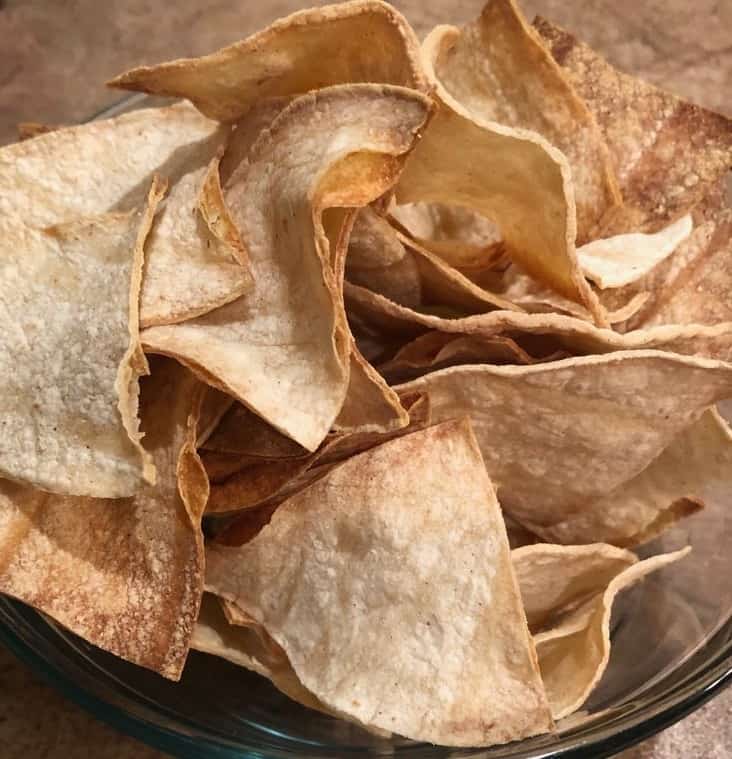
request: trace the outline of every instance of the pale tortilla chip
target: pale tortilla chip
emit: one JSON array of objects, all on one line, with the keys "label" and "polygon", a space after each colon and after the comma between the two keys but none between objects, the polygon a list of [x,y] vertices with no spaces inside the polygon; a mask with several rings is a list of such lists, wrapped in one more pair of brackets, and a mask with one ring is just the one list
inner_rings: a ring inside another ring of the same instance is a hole
[{"label": "pale tortilla chip", "polygon": [[12,217],[20,218],[29,226],[44,227],[106,212],[133,210],[144,202],[153,176],[157,173],[173,183],[182,175],[210,161],[229,130],[201,116],[190,104],[177,104],[169,107],[137,110],[115,118],[57,130],[30,140],[0,148],[0,228]]},{"label": "pale tortilla chip", "polygon": [[696,421],[710,404],[732,395],[732,365],[656,351],[629,351],[600,356],[574,358],[548,364],[496,367],[488,365],[451,367],[397,387],[400,392],[423,392],[429,395],[435,422],[466,415],[472,420],[488,472],[496,486],[504,511],[527,529],[555,524],[579,512],[588,500],[604,496],[642,472],[683,430]]},{"label": "pale tortilla chip", "polygon": [[0,349],[3,365],[1,475],[51,492],[109,498],[131,496],[146,482],[155,482],[155,469],[150,456],[141,445],[137,414],[138,379],[147,369],[138,334],[138,303],[144,243],[164,189],[156,180],[151,188],[148,203],[140,213],[100,215],[39,231],[21,223],[5,223],[3,240],[2,293],[4,321]]},{"label": "pale tortilla chip", "polygon": [[423,56],[440,105],[428,129],[407,163],[397,188],[397,202],[405,203],[422,201],[461,205],[480,213],[499,225],[509,255],[535,278],[560,294],[587,307],[598,322],[604,323],[604,317],[596,297],[581,273],[574,246],[576,231],[575,207],[570,168],[565,157],[542,137],[526,130],[515,129],[475,117],[445,90],[434,71],[430,70],[431,54],[427,50]]},{"label": "pale tortilla chip", "polygon": [[402,85],[425,91],[426,82],[420,66],[418,41],[404,17],[388,4],[373,0],[362,0],[300,11],[274,22],[267,28],[237,43],[201,58],[182,59],[148,67],[138,67],[120,75],[110,82],[110,86],[190,99],[205,115],[220,121],[233,121],[241,117],[258,101],[265,98],[300,94],[332,85],[362,82]]},{"label": "pale tortilla chip", "polygon": [[514,0],[488,0],[479,17],[461,29],[449,26],[437,26],[424,42],[423,51],[441,84],[450,95],[478,119],[533,131],[540,134],[567,157],[575,190],[578,241],[584,242],[592,238],[592,232],[604,214],[621,203],[621,198],[608,149],[598,125],[586,105],[574,90],[565,72],[559,67],[521,13]]},{"label": "pale tortilla chip", "polygon": [[16,127],[19,141],[35,138],[36,137],[56,130],[62,128],[61,125],[51,125],[38,122],[19,122]]},{"label": "pale tortilla chip", "polygon": [[[405,424],[387,430],[357,427],[347,431],[334,430],[313,454],[281,456],[265,452],[280,453],[275,446],[278,442],[273,435],[259,435],[260,453],[256,454],[254,446],[242,454],[228,454],[227,460],[213,459],[218,467],[228,463],[232,470],[214,469],[208,473],[213,483],[207,506],[207,514],[221,514],[256,508],[276,500],[282,500],[324,474],[328,466],[394,438],[424,427],[430,420],[430,406],[423,394],[407,394],[404,399]],[[206,451],[203,460],[208,469],[212,460]],[[251,425],[256,432],[249,440],[253,443],[257,438],[255,425]],[[402,400],[391,390],[402,408]]]},{"label": "pale tortilla chip", "polygon": [[539,532],[544,539],[566,544],[591,542],[599,540],[621,546],[634,546],[652,539],[683,517],[691,514],[703,507],[714,509],[726,508],[732,486],[732,439],[728,425],[715,410],[707,410],[696,423],[679,433],[663,452],[633,479],[604,495],[587,503],[575,514],[550,526],[540,528]]},{"label": "pale tortilla chip", "polygon": [[605,135],[625,202],[630,206],[630,214],[626,208],[617,220],[609,219],[607,234],[639,231],[654,231],[689,212],[728,171],[732,162],[732,122],[723,116],[684,101],[648,83],[617,71],[597,53],[565,31],[542,19],[536,19],[534,25],[549,47],[554,58],[569,76],[573,85],[593,113]]},{"label": "pale tortilla chip", "polygon": [[540,336],[551,337],[555,345],[552,350],[566,350],[575,355],[605,353],[617,351],[653,349],[728,361],[732,361],[732,322],[710,325],[661,325],[620,334],[609,329],[600,329],[585,321],[565,315],[548,313],[527,314],[507,311],[498,311],[462,318],[447,318],[421,313],[405,308],[363,288],[346,283],[344,288],[350,316],[365,320],[389,335],[416,336],[429,329],[434,329],[449,333],[489,338],[507,333],[515,339],[520,335],[523,342],[527,337]]},{"label": "pale tortilla chip", "polygon": [[180,322],[201,315],[236,299],[251,287],[251,276],[246,265],[247,257],[223,203],[218,177],[218,159],[214,159],[211,164],[184,175],[171,190],[153,226],[145,246],[145,266],[140,301],[140,322],[142,327]]},{"label": "pale tortilla chip", "polygon": [[620,287],[635,281],[644,276],[655,266],[673,253],[682,242],[691,234],[693,225],[691,216],[687,214],[654,234],[635,233],[623,234],[603,239],[595,240],[582,246],[577,252],[581,267],[586,276],[602,289]]},{"label": "pale tortilla chip", "polygon": [[[550,703],[553,717],[558,720],[574,712],[582,706],[600,680],[607,666],[610,652],[610,635],[609,626],[613,603],[618,593],[638,582],[649,573],[663,568],[688,555],[691,547],[676,552],[658,555],[633,564],[618,572],[597,595],[570,612],[554,627],[538,632],[534,636],[542,677]],[[524,564],[523,570],[517,568],[517,575],[533,575],[533,580],[543,586],[549,598],[562,595],[567,584],[576,578],[571,566],[589,549],[601,550],[604,554],[608,548],[567,546],[558,550],[564,552],[567,566],[563,566],[556,546],[539,545],[519,549],[512,554],[514,565]],[[613,572],[612,565],[608,564],[601,570],[605,578]],[[553,557],[551,569],[543,564],[547,553]]]},{"label": "pale tortilla chip", "polygon": [[168,678],[178,679],[183,668],[203,589],[204,559],[200,520],[207,495],[207,483],[195,450],[196,427],[201,387],[182,367],[159,361],[152,366],[152,376],[143,380],[141,399],[142,427],[159,474],[156,485],[148,485],[131,499],[115,500],[54,496],[8,481],[0,481],[0,591],[32,605],[89,642],[127,660],[156,671]]},{"label": "pale tortilla chip", "polygon": [[[142,333],[143,342],[149,350],[176,356],[209,382],[242,401],[276,428],[310,450],[315,450],[328,432],[343,403],[347,387],[350,340],[339,292],[330,264],[329,243],[319,219],[325,207],[365,205],[393,185],[405,155],[429,114],[429,102],[412,90],[372,85],[350,85],[317,92],[295,100],[259,138],[250,151],[248,162],[233,174],[226,189],[226,201],[250,257],[255,289],[246,296],[203,317],[182,324],[149,328]],[[321,131],[322,122],[330,125],[327,132]],[[349,176],[351,183],[335,182]]]},{"label": "pale tortilla chip", "polygon": [[281,505],[270,522],[252,541],[238,548],[209,547],[206,588],[235,602],[262,625],[286,653],[295,672],[307,689],[337,713],[373,727],[444,745],[481,745],[503,743],[552,729],[511,564],[509,548],[499,508],[467,421],[447,423],[401,438],[348,460],[314,485]]}]

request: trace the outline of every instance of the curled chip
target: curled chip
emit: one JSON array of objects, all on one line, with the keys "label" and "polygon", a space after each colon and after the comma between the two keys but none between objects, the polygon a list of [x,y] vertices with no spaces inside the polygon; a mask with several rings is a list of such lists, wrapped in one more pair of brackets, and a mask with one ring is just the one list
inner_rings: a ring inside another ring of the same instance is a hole
[{"label": "curled chip", "polygon": [[152,376],[144,379],[141,394],[142,430],[158,471],[157,484],[146,486],[133,498],[118,500],[66,497],[48,494],[6,481],[0,483],[0,591],[32,605],[89,642],[123,658],[177,680],[184,665],[203,590],[204,555],[200,522],[207,495],[207,482],[195,449],[196,423],[202,387],[186,370],[170,362],[158,361],[152,365]]},{"label": "curled chip", "polygon": [[[541,673],[554,719],[560,719],[581,707],[604,673],[610,654],[610,639],[609,626],[613,603],[618,593],[636,583],[650,573],[663,568],[688,555],[690,548],[653,557],[636,563],[632,555],[599,544],[588,546],[558,546],[538,544],[513,550],[512,557],[522,593],[530,603],[526,616],[548,620],[532,629]],[[587,592],[587,598],[575,597],[576,606],[560,604],[569,596],[577,594],[577,585]]]},{"label": "curled chip", "polygon": [[587,502],[611,492],[643,471],[681,431],[697,420],[708,406],[729,395],[732,390],[732,365],[657,351],[626,351],[600,356],[590,356],[537,365],[496,367],[487,365],[451,367],[399,386],[400,393],[427,392],[435,422],[466,415],[471,418],[489,475],[494,482],[503,508],[515,521],[532,531],[580,515]]},{"label": "curled chip", "polygon": [[[326,435],[345,399],[349,373],[350,338],[331,262],[329,244],[321,222],[323,209],[333,206],[364,205],[385,192],[395,180],[403,160],[429,115],[428,99],[413,90],[371,85],[351,85],[331,88],[299,98],[283,111],[252,147],[247,163],[234,172],[225,190],[226,201],[249,255],[255,285],[252,292],[225,307],[183,324],[148,328],[142,335],[146,349],[178,357],[212,384],[236,397],[285,434],[308,449],[314,451]],[[273,370],[278,371],[278,383],[269,381]],[[324,121],[330,125],[327,133],[318,128]]]},{"label": "curled chip", "polygon": [[429,60],[428,65],[447,92],[478,120],[498,123],[510,127],[531,130],[540,134],[567,157],[575,191],[578,239],[585,243],[604,215],[620,204],[621,198],[607,146],[594,117],[574,90],[567,74],[557,65],[537,34],[527,23],[514,0],[488,0],[479,17],[461,29],[450,26],[438,26],[430,33],[422,48]]},{"label": "curled chip", "polygon": [[431,64],[433,58],[429,46],[437,41],[427,38],[423,55],[439,104],[436,114],[407,164],[397,187],[398,203],[433,202],[465,206],[483,215],[498,224],[509,256],[535,278],[561,295],[586,306],[598,322],[604,323],[605,319],[597,298],[582,275],[575,251],[576,211],[570,171],[566,158],[540,135],[480,118],[463,106],[444,88]]},{"label": "curled chip", "polygon": [[513,572],[502,516],[467,421],[445,423],[395,440],[348,460],[306,490],[282,504],[256,538],[238,548],[211,546],[208,555],[206,589],[233,601],[258,622],[284,650],[300,682],[327,707],[366,726],[445,745],[480,745],[505,742],[552,728]]},{"label": "curled chip", "polygon": [[400,85],[425,90],[426,82],[419,63],[419,44],[409,24],[393,7],[378,0],[357,0],[349,2],[301,11],[279,20],[267,28],[242,41],[201,58],[177,60],[155,66],[135,68],[110,81],[110,86],[190,99],[205,115],[220,121],[234,121],[243,115],[255,104],[265,98],[300,94],[330,85],[369,82]]},{"label": "curled chip", "polygon": [[155,180],[147,204],[140,213],[106,214],[38,231],[18,221],[4,223],[3,259],[0,271],[0,296],[4,305],[0,345],[2,385],[2,444],[0,448],[0,474],[51,492],[109,498],[134,495],[146,481],[154,483],[155,469],[149,453],[142,447],[137,414],[139,377],[148,368],[139,342],[137,301],[139,292],[144,243],[164,188]]}]

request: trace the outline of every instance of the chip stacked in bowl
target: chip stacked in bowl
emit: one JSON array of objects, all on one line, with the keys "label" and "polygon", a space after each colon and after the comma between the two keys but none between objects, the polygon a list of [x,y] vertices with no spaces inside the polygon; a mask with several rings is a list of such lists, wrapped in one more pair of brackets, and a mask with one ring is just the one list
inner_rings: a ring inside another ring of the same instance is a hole
[{"label": "chip stacked in bowl", "polygon": [[732,396],[732,217],[725,188],[732,159],[732,123],[618,71],[573,36],[540,18],[529,26],[512,0],[490,0],[477,19],[462,28],[437,26],[421,44],[399,12],[377,0],[359,0],[296,13],[212,55],[130,70],[110,85],[178,100],[77,127],[33,130],[33,137],[0,150],[1,316],[0,591],[32,605],[91,643],[168,678],[179,679],[190,648],[218,655],[259,673],[295,701],[376,732],[452,746],[488,746],[543,733],[584,704],[608,665],[612,604],[620,591],[685,556],[691,547],[641,560],[632,550],[702,508],[721,508],[732,483],[732,440],[715,404]]}]

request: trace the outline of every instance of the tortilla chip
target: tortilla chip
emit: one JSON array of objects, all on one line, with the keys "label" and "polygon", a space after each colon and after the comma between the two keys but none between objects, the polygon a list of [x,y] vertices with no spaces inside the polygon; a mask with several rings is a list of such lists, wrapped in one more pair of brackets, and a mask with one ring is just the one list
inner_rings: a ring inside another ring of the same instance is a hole
[{"label": "tortilla chip", "polygon": [[38,122],[19,122],[16,127],[19,141],[23,141],[34,138],[40,135],[60,129],[62,125],[50,125]]},{"label": "tortilla chip", "polygon": [[582,243],[592,238],[592,232],[604,214],[621,203],[621,199],[607,146],[595,119],[572,86],[567,75],[553,59],[534,30],[527,23],[514,0],[488,0],[479,17],[461,29],[449,26],[439,26],[430,33],[423,45],[424,54],[429,57],[429,65],[445,90],[473,116],[482,122],[494,122],[539,133],[567,157],[575,190],[578,240]]},{"label": "tortilla chip", "polygon": [[[407,394],[403,402],[407,426],[394,426],[390,429],[355,428],[347,431],[334,430],[314,453],[288,456],[268,455],[256,455],[253,450],[237,456],[229,454],[228,460],[214,459],[217,467],[212,473],[219,476],[215,479],[209,474],[213,483],[207,506],[207,514],[221,514],[255,508],[277,500],[281,500],[304,487],[324,474],[328,466],[394,438],[424,427],[430,419],[430,407],[423,394]],[[272,450],[271,445],[275,442],[270,435],[269,439],[260,439],[263,444],[261,451]],[[203,460],[208,469],[211,459],[206,451]],[[223,464],[228,464],[233,471],[226,471],[224,476]],[[399,396],[392,392],[399,403]]]},{"label": "tortilla chip", "polygon": [[[255,283],[253,291],[235,302],[184,324],[149,328],[143,332],[143,342],[149,350],[176,356],[208,382],[237,398],[279,430],[310,450],[315,450],[326,435],[341,407],[347,390],[350,342],[340,297],[330,265],[329,243],[319,219],[325,207],[364,205],[383,193],[395,180],[405,156],[429,114],[429,102],[411,90],[371,85],[353,85],[325,90],[296,99],[259,138],[249,153],[249,161],[233,174],[226,188],[226,201],[249,254]],[[336,171],[338,180],[349,175],[349,169],[356,173],[349,184],[335,183],[330,172]],[[329,123],[329,132],[323,132],[320,124]]]},{"label": "tortilla chip", "polygon": [[268,678],[281,691],[290,698],[303,705],[321,711],[326,711],[315,697],[302,686],[286,658],[274,658],[271,652],[263,643],[259,633],[252,629],[233,626],[228,623],[216,599],[210,594],[204,594],[200,612],[191,643],[192,649],[220,657]]},{"label": "tortilla chip", "polygon": [[154,670],[171,679],[178,679],[184,664],[203,589],[203,541],[199,524],[207,493],[207,484],[195,450],[196,426],[201,387],[185,370],[171,362],[153,364],[152,376],[143,380],[141,391],[141,416],[145,440],[158,469],[158,481],[129,499],[115,500],[68,497],[47,494],[9,481],[0,482],[0,591],[30,604],[91,643],[129,661]]},{"label": "tortilla chip", "polygon": [[230,396],[209,386],[206,390],[202,404],[198,428],[198,433],[197,448],[203,447],[220,424],[224,417],[235,402]]},{"label": "tortilla chip", "polygon": [[157,173],[174,183],[184,174],[209,162],[228,130],[202,116],[188,104],[177,104],[169,107],[137,110],[115,118],[57,130],[30,140],[0,148],[0,228],[13,217],[22,219],[28,225],[40,228],[106,212],[132,210],[143,204],[153,177]]},{"label": "tortilla chip", "polygon": [[251,277],[246,266],[247,257],[236,232],[230,223],[218,182],[218,159],[214,159],[211,164],[184,175],[171,190],[154,224],[146,244],[144,273],[140,304],[140,321],[142,327],[180,322],[208,312],[237,298],[252,286]]},{"label": "tortilla chip", "polygon": [[[580,271],[574,246],[576,231],[575,208],[570,169],[565,157],[539,135],[477,118],[450,95],[427,65],[439,104],[435,117],[407,163],[397,188],[397,202],[402,203],[425,201],[465,206],[480,213],[499,225],[509,255],[536,279],[560,294],[588,307],[598,322],[604,322],[599,302]],[[428,49],[424,56],[428,65],[431,57]]]},{"label": "tortilla chip", "polygon": [[692,217],[687,214],[668,226],[653,234],[635,233],[617,235],[609,238],[595,240],[579,248],[577,252],[581,266],[586,276],[602,289],[620,287],[635,281],[648,273],[651,269],[670,255],[692,232]]},{"label": "tortilla chip", "polygon": [[500,511],[467,421],[446,423],[393,441],[351,459],[279,507],[271,521],[252,541],[238,548],[210,546],[206,588],[232,601],[258,621],[284,650],[303,685],[331,709],[348,718],[415,739],[448,745],[480,745],[501,743],[552,729],[515,580]]},{"label": "tortilla chip", "polygon": [[524,364],[533,363],[533,359],[513,340],[507,337],[477,338],[433,331],[424,334],[406,345],[390,360],[379,366],[379,371],[391,385],[405,382],[433,371],[461,364]]},{"label": "tortilla chip", "polygon": [[624,351],[602,356],[590,356],[537,365],[496,367],[489,365],[450,367],[397,387],[400,392],[423,392],[429,395],[435,422],[467,415],[473,423],[489,475],[495,483],[504,511],[529,530],[558,523],[581,511],[588,500],[604,496],[642,472],[685,428],[696,422],[708,406],[732,394],[732,365],[656,351]]},{"label": "tortilla chip", "polygon": [[462,318],[444,318],[407,309],[367,290],[346,283],[344,288],[350,316],[363,319],[389,335],[416,336],[429,329],[439,330],[447,333],[468,335],[485,339],[507,334],[523,344],[529,337],[540,336],[551,338],[554,344],[551,350],[565,350],[576,355],[605,353],[620,351],[652,349],[728,361],[732,361],[732,321],[714,325],[660,325],[621,334],[608,329],[600,329],[585,321],[560,314],[528,314],[506,311],[498,311]]},{"label": "tortilla chip", "polygon": [[[614,599],[620,591],[630,587],[652,572],[663,568],[688,555],[692,548],[688,547],[679,551],[658,555],[622,568],[622,558],[616,566],[610,557],[599,558],[597,569],[607,583],[603,589],[599,577],[586,579],[596,581],[598,593],[567,614],[554,626],[534,634],[541,673],[550,703],[553,717],[558,720],[572,713],[581,707],[601,678],[607,666],[610,652],[610,633],[609,626]],[[523,576],[522,590],[530,577],[536,592],[542,586],[549,599],[557,597],[561,600],[566,592],[574,592],[568,586],[574,579],[578,558],[587,558],[588,551],[595,550],[604,555],[609,547],[595,546],[577,547],[573,546],[559,547],[539,544],[514,551],[512,555],[518,576]],[[565,561],[560,560],[563,550]],[[611,579],[614,569],[619,570]]]},{"label": "tortilla chip", "polygon": [[190,99],[203,114],[220,121],[233,121],[241,117],[259,100],[270,97],[297,95],[332,85],[369,82],[400,85],[426,90],[426,82],[420,67],[418,41],[404,17],[388,4],[373,0],[362,0],[300,11],[275,22],[265,29],[243,40],[209,55],[198,58],[177,60],[153,66],[132,69],[109,82],[109,86]]},{"label": "tortilla chip", "polygon": [[662,453],[634,478],[608,493],[586,504],[576,514],[538,531],[544,539],[566,544],[591,542],[599,540],[621,546],[634,546],[652,539],[683,517],[694,513],[703,507],[714,509],[726,508],[731,485],[730,476],[732,469],[732,440],[729,427],[715,410],[707,410],[696,423],[679,433]]},{"label": "tortilla chip", "polygon": [[4,385],[2,419],[3,441],[0,453],[0,474],[54,493],[100,497],[126,497],[138,491],[145,481],[154,482],[155,469],[149,454],[141,447],[137,416],[138,378],[148,370],[139,342],[137,305],[143,255],[143,245],[164,189],[156,180],[150,190],[149,201],[141,213],[107,214],[38,231],[19,222],[5,224],[2,296],[5,321],[0,349]]},{"label": "tortilla chip", "polygon": [[624,209],[617,220],[609,219],[607,233],[655,231],[689,212],[728,171],[732,162],[732,122],[725,117],[686,102],[647,83],[618,71],[597,53],[565,31],[542,19],[533,22],[557,62],[567,73],[574,87],[587,104],[604,133],[624,200],[631,210]]}]

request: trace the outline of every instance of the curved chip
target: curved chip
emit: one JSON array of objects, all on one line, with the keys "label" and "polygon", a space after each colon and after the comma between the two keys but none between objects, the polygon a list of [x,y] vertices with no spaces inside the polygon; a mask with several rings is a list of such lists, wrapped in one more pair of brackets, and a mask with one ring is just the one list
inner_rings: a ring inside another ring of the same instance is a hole
[{"label": "curved chip", "polygon": [[[225,188],[226,202],[249,255],[254,282],[253,291],[233,303],[184,324],[147,328],[141,335],[146,349],[178,357],[207,381],[242,401],[276,428],[310,450],[315,450],[328,432],[343,403],[347,387],[350,339],[335,278],[330,265],[329,244],[321,223],[322,210],[331,206],[364,205],[393,185],[405,156],[428,117],[430,106],[426,98],[413,90],[372,85],[350,85],[321,91],[299,98],[283,111],[252,147],[247,164],[239,167]],[[342,182],[343,176],[352,176],[353,182]],[[330,127],[326,133],[320,128],[324,122]]]},{"label": "curved chip", "polygon": [[644,231],[654,231],[689,212],[719,179],[727,174],[732,162],[732,120],[684,101],[648,83],[616,70],[597,53],[565,31],[541,18],[533,22],[557,62],[567,72],[573,85],[594,115],[605,136],[623,197],[630,208],[624,209],[617,219],[608,218],[606,234],[639,231],[639,221]]},{"label": "curved chip", "polygon": [[540,533],[544,539],[566,544],[593,542],[599,540],[621,546],[634,546],[651,540],[681,518],[694,513],[703,507],[714,509],[726,508],[732,481],[732,438],[729,427],[715,410],[707,410],[696,423],[679,433],[663,452],[633,479],[608,493],[583,505],[577,513],[552,525],[541,528]]},{"label": "curved chip", "polygon": [[108,498],[129,496],[138,491],[145,481],[154,482],[155,469],[148,452],[141,446],[137,411],[139,378],[147,369],[138,334],[138,303],[144,242],[165,187],[154,181],[146,207],[140,213],[108,214],[55,226],[40,232],[19,222],[4,225],[0,297],[3,305],[3,326],[0,339],[0,372],[2,383],[0,474],[52,492]]},{"label": "curved chip", "polygon": [[583,243],[592,238],[592,233],[602,217],[622,202],[608,149],[597,123],[584,102],[576,93],[567,75],[553,59],[536,32],[527,23],[514,0],[488,0],[479,17],[462,28],[439,26],[430,33],[423,46],[424,55],[429,56],[429,65],[446,91],[472,115],[482,121],[496,122],[511,127],[531,130],[541,135],[568,158],[575,192],[578,240]]},{"label": "curved chip", "polygon": [[7,481],[0,481],[0,591],[30,604],[92,644],[171,679],[179,679],[185,661],[203,590],[204,557],[200,521],[207,494],[207,483],[195,450],[196,424],[202,386],[184,369],[170,361],[153,363],[151,376],[143,380],[141,391],[142,430],[158,471],[157,484],[146,486],[133,498],[118,500],[67,497],[49,494]]},{"label": "curved chip", "polygon": [[691,216],[687,214],[668,226],[653,234],[631,233],[595,240],[582,246],[577,252],[580,264],[586,276],[601,288],[616,288],[633,282],[647,274],[651,269],[670,255],[691,234],[693,226]]},{"label": "curved chip", "polygon": [[[600,680],[607,666],[610,653],[610,634],[609,625],[614,601],[618,593],[630,587],[652,572],[664,568],[688,555],[692,548],[688,547],[677,552],[657,555],[621,570],[602,588],[598,582],[598,594],[567,614],[555,625],[534,635],[540,669],[554,719],[560,719],[574,712],[582,706]],[[567,570],[557,553],[557,547],[538,544],[513,551],[514,564],[524,564],[524,574],[537,570],[533,576],[547,591],[549,598],[574,578],[574,573]],[[606,552],[608,548],[567,546],[562,549],[567,564],[576,563],[578,554],[592,548]],[[548,551],[555,556],[553,571],[542,564]],[[603,581],[612,571],[611,565],[603,567]]]},{"label": "curved chip", "polygon": [[605,321],[599,302],[581,272],[575,251],[576,213],[570,168],[565,157],[541,136],[523,129],[516,129],[483,119],[470,112],[445,89],[430,63],[435,59],[428,48],[439,41],[429,36],[424,45],[423,55],[439,104],[435,117],[407,163],[397,188],[397,201],[401,204],[422,201],[466,206],[499,224],[508,255],[535,278],[561,295],[586,306],[599,324]]},{"label": "curved chip", "polygon": [[466,420],[444,424],[392,441],[351,459],[279,507],[269,524],[252,540],[239,548],[211,545],[208,555],[206,588],[233,601],[260,624],[285,651],[298,678],[308,690],[334,711],[368,726],[435,743],[474,746],[507,742],[552,728],[513,572],[502,515]]},{"label": "curved chip", "polygon": [[275,22],[267,28],[237,43],[201,58],[175,60],[154,66],[134,68],[110,81],[109,86],[189,99],[206,115],[220,121],[234,121],[246,113],[256,102],[265,98],[300,94],[331,85],[368,82],[400,85],[426,90],[426,82],[420,66],[418,41],[404,17],[389,5],[378,0],[358,0],[344,3],[300,11]]},{"label": "curved chip", "polygon": [[534,533],[534,527],[550,526],[579,513],[589,499],[604,496],[642,472],[685,428],[697,421],[708,406],[732,394],[732,364],[656,351],[624,351],[601,356],[591,356],[529,366],[460,366],[441,370],[398,387],[398,391],[428,393],[435,422],[467,415],[473,423],[489,475],[494,482],[504,511]]}]

